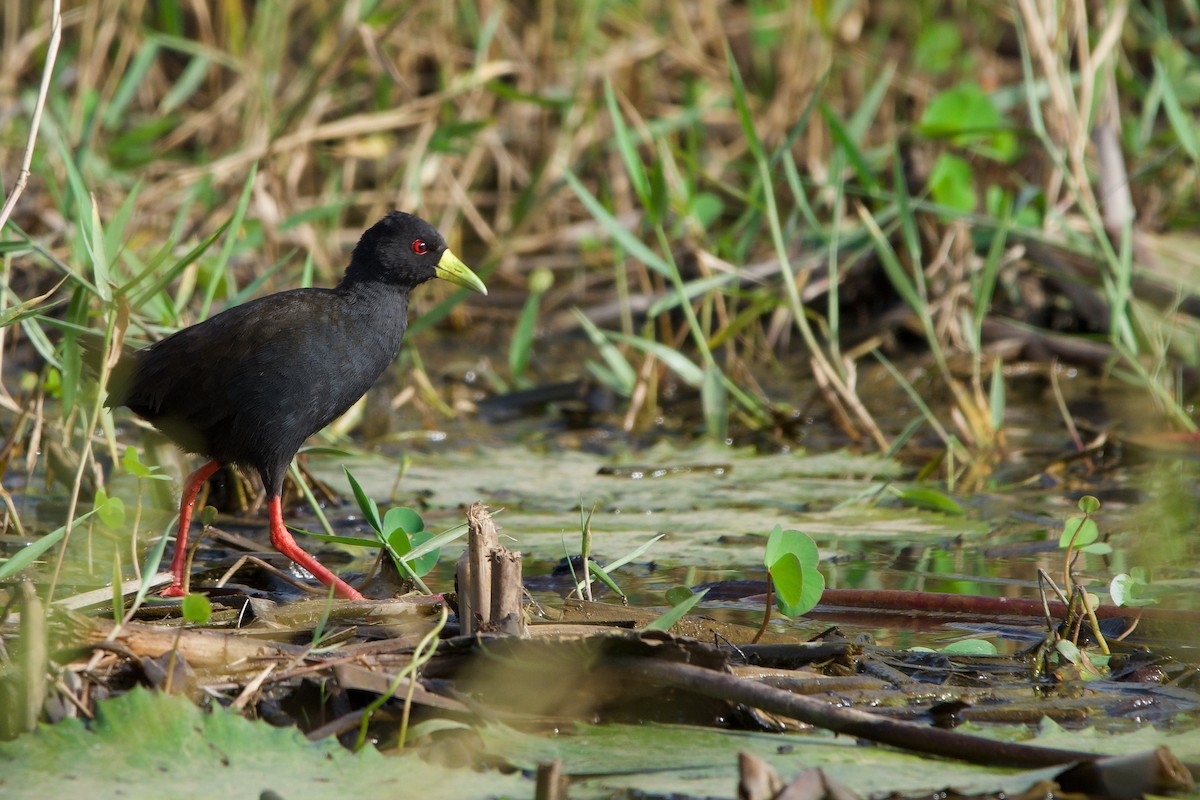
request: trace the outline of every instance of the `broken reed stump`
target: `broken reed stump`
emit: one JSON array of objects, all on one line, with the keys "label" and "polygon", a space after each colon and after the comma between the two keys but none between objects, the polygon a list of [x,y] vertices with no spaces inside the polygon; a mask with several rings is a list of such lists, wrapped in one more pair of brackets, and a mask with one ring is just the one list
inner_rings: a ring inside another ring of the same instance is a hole
[{"label": "broken reed stump", "polygon": [[500,544],[496,527],[485,507],[476,502],[467,511],[468,531],[468,548],[457,564],[460,627],[463,635],[471,635],[482,632],[523,636],[527,635],[523,609],[523,593],[521,555],[508,549]]}]

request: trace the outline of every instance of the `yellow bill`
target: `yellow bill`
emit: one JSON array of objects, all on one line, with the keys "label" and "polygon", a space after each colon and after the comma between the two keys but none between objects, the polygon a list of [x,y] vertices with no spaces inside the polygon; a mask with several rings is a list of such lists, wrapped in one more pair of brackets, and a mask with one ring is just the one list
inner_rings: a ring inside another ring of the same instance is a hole
[{"label": "yellow bill", "polygon": [[436,267],[436,276],[459,286],[473,290],[485,295],[488,293],[485,285],[479,277],[456,256],[448,248],[443,253]]}]

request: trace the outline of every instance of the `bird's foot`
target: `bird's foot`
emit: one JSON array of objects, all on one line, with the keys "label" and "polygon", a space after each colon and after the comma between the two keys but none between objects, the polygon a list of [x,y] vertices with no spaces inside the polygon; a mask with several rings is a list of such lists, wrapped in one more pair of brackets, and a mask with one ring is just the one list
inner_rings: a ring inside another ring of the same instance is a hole
[{"label": "bird's foot", "polygon": [[181,584],[176,584],[174,583],[165,589],[160,593],[160,597],[184,597],[186,594]]}]

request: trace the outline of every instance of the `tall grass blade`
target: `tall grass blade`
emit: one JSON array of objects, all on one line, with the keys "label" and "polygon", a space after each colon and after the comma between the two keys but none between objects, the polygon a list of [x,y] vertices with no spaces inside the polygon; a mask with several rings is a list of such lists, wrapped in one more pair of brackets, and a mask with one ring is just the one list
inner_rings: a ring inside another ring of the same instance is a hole
[{"label": "tall grass blade", "polygon": [[704,370],[701,393],[703,414],[708,435],[719,442],[724,442],[727,436],[729,410],[728,405],[728,395],[723,375],[720,370],[715,367],[710,367]]},{"label": "tall grass blade", "polygon": [[650,208],[651,204],[650,184],[643,164],[637,150],[637,146],[620,110],[611,81],[606,78],[604,85],[605,100],[614,133],[614,142],[621,157],[633,188],[643,208]]},{"label": "tall grass blade", "polygon": [[215,263],[211,266],[211,272],[198,318],[202,320],[208,317],[218,286],[225,273],[242,225],[248,206],[259,165],[257,161],[251,167],[245,179],[239,199],[232,218],[227,224],[227,233]]},{"label": "tall grass blade", "polygon": [[636,372],[620,352],[600,329],[579,309],[575,308],[573,312],[592,344],[596,347],[607,366],[609,373],[616,383],[613,388],[625,395],[631,394],[637,381]]},{"label": "tall grass blade", "polygon": [[608,333],[608,337],[616,341],[623,342],[656,358],[679,376],[684,382],[693,387],[700,388],[705,376],[705,370],[695,364],[679,351],[665,344],[646,338],[618,333]]},{"label": "tall grass blade", "polygon": [[565,181],[576,194],[592,216],[598,221],[603,229],[625,250],[654,271],[666,277],[671,277],[674,271],[671,265],[647,246],[644,242],[625,228],[583,184],[570,170],[563,175]]}]

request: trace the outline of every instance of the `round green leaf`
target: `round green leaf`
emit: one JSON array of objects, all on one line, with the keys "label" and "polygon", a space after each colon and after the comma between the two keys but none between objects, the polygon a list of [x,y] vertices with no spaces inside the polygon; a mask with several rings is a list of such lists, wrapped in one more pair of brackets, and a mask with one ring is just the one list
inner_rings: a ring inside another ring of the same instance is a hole
[{"label": "round green leaf", "polygon": [[383,531],[389,538],[396,530],[401,530],[410,535],[424,530],[423,520],[417,512],[407,507],[397,507],[389,510],[382,519]]},{"label": "round green leaf", "polygon": [[815,567],[819,560],[819,554],[817,546],[809,536],[801,531],[791,530],[784,530],[777,524],[769,536],[764,555],[764,566],[771,570],[775,562],[785,553],[792,553],[799,559],[801,563]]},{"label": "round green leaf", "polygon": [[[418,577],[422,577],[429,573],[437,563],[440,557],[441,548],[431,551],[415,559],[409,560],[409,565]],[[422,530],[409,535],[412,549],[434,538],[435,534]]]},{"label": "round green leaf", "polygon": [[1115,576],[1110,583],[1109,588],[1109,593],[1115,605],[1120,606],[1126,605],[1129,600],[1133,598],[1137,583],[1131,575],[1123,573]]},{"label": "round green leaf", "polygon": [[[424,524],[419,514],[407,507],[391,508],[384,516],[381,524],[383,536],[397,556],[404,557],[418,542],[416,535],[424,531]],[[432,552],[409,564],[418,575],[425,574],[419,570],[417,564],[425,565],[432,555],[432,562],[426,571],[436,564],[438,553]],[[422,541],[432,537],[427,536]]]},{"label": "round green leaf", "polygon": [[206,595],[195,593],[189,593],[182,600],[181,607],[182,615],[188,622],[196,624],[206,624],[212,617],[212,606]]},{"label": "round green leaf", "polygon": [[777,525],[769,537],[764,561],[770,573],[776,589],[777,605],[781,613],[790,617],[802,615],[813,608],[819,601],[824,589],[824,578],[816,567],[819,557],[817,546],[808,535],[796,530],[783,530]]},{"label": "round green leaf", "polygon": [[95,493],[94,507],[98,516],[105,527],[115,530],[123,526],[125,519],[125,506],[123,500],[118,497],[108,497],[104,490],[100,489]]},{"label": "round green leaf", "polygon": [[693,594],[690,588],[683,586],[675,586],[665,592],[665,597],[669,605],[675,606],[689,599]]},{"label": "round green leaf", "polygon": [[127,447],[121,460],[126,471],[138,478],[147,478],[150,474],[150,469],[140,461],[139,455],[136,449],[132,447]]},{"label": "round green leaf", "polygon": [[938,204],[963,213],[973,212],[977,204],[973,171],[968,162],[960,157],[947,153],[943,153],[938,156],[928,178],[928,183],[932,197]]},{"label": "round green leaf", "polygon": [[923,27],[916,40],[913,51],[913,59],[918,68],[934,73],[942,73],[959,63],[961,57],[962,43],[958,25],[950,21],[936,21]]},{"label": "round green leaf", "polygon": [[691,198],[690,211],[692,215],[702,227],[707,227],[717,221],[724,211],[724,203],[718,195],[707,192],[698,192]]},{"label": "round green leaf", "polygon": [[980,639],[964,639],[950,644],[941,649],[941,653],[952,655],[993,656],[998,652],[995,644],[989,641]]},{"label": "round green leaf", "polygon": [[1055,649],[1068,661],[1074,664],[1080,664],[1080,655],[1078,647],[1073,643],[1068,640],[1063,639],[1055,642]]},{"label": "round green leaf", "polygon": [[802,597],[804,585],[804,571],[803,566],[797,557],[791,553],[785,553],[770,567],[770,572],[781,608],[795,606]]},{"label": "round green leaf", "polygon": [[1064,548],[1071,546],[1078,549],[1091,544],[1099,538],[1098,528],[1092,519],[1080,516],[1072,516],[1066,520],[1060,539],[1059,547]]}]

